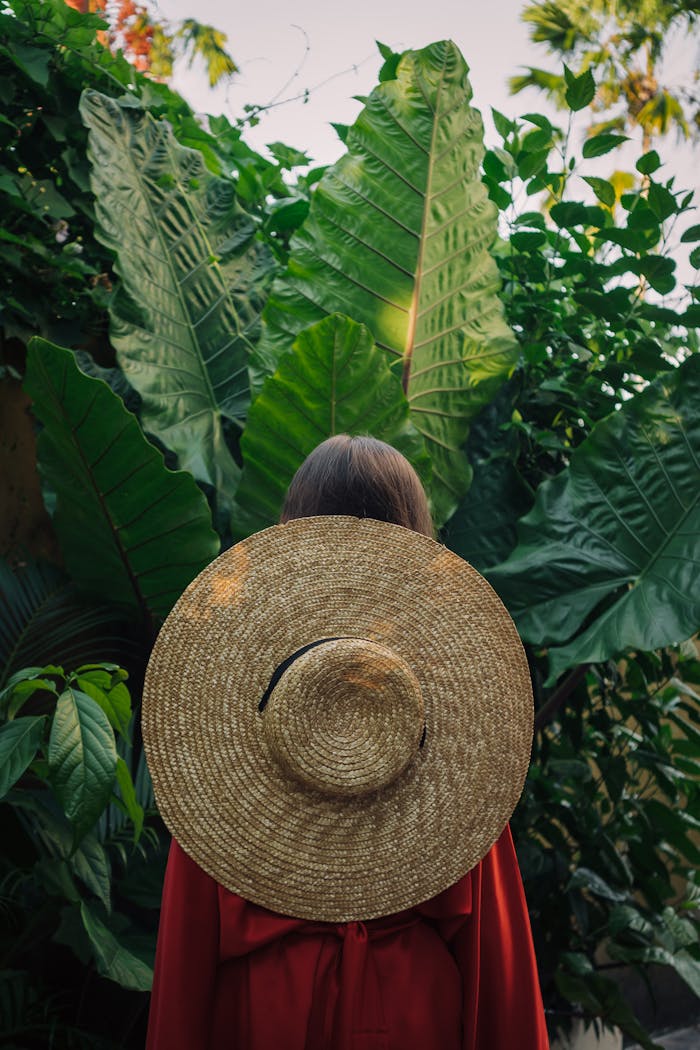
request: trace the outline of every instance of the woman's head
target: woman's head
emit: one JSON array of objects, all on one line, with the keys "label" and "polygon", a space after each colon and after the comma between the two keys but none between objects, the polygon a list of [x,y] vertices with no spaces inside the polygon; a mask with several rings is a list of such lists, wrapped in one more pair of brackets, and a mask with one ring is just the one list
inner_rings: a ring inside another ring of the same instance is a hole
[{"label": "woman's head", "polygon": [[310,454],[298,469],[289,487],[280,521],[316,515],[346,515],[372,518],[401,525],[432,537],[434,530],[425,491],[415,471],[406,458],[393,447],[372,437],[340,434],[327,439]]}]

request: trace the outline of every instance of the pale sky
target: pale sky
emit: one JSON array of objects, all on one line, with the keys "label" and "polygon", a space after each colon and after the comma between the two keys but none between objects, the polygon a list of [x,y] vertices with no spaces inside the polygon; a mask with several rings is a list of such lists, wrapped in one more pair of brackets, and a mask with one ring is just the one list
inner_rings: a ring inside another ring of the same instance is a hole
[{"label": "pale sky", "polygon": [[[524,0],[367,0],[293,0],[247,0],[243,3],[221,0],[160,0],[159,13],[174,21],[191,16],[228,34],[228,48],[241,70],[227,85],[210,90],[203,67],[177,71],[172,84],[202,113],[224,113],[232,120],[243,115],[243,105],[285,100],[309,90],[309,101],[289,101],[261,115],[259,126],[247,130],[244,137],[253,148],[263,151],[266,143],[280,141],[309,153],[317,165],[334,162],[344,150],[330,122],[352,123],[362,107],[352,96],[368,94],[376,83],[381,60],[374,41],[378,39],[397,51],[421,47],[449,37],[459,46],[470,68],[474,102],[484,116],[487,142],[494,141],[489,108],[493,106],[512,118],[529,111],[546,112],[556,124],[566,117],[549,106],[542,92],[532,89],[513,97],[508,93],[508,78],[530,64],[556,71],[556,60],[528,39],[528,27],[520,18]],[[676,188],[700,190],[700,148],[678,143],[674,133],[656,145],[666,166],[660,174],[676,175]],[[693,70],[700,66],[700,35],[677,32],[670,42],[660,80],[668,85],[690,84]],[[641,150],[636,143],[587,165],[585,171],[605,178],[616,168],[631,169]],[[575,148],[580,151],[588,115],[587,110],[577,115]],[[691,280],[689,267],[681,279]],[[578,192],[588,192],[582,183]]]},{"label": "pale sky", "polygon": [[[289,102],[264,115],[260,125],[245,136],[255,149],[277,139],[312,153],[318,164],[336,160],[343,148],[329,122],[352,123],[361,106],[351,96],[368,93],[374,87],[381,62],[374,40],[379,40],[397,51],[423,46],[448,37],[457,43],[469,64],[476,105],[481,108],[513,106],[507,94],[507,80],[523,62],[537,63],[537,51],[528,42],[526,26],[518,18],[522,0],[494,0],[477,4],[468,0],[426,0],[421,4],[407,0],[326,0],[297,0],[293,3],[269,0],[238,5],[224,0],[161,0],[160,11],[170,18],[194,17],[228,33],[229,49],[241,70],[227,88],[210,91],[203,73],[180,75],[174,83],[198,109],[241,116],[244,103],[267,103],[279,95],[282,100],[318,86],[307,102]],[[534,91],[527,104],[531,107],[541,100]],[[515,102],[517,112],[525,96]]]},{"label": "pale sky", "polygon": [[[352,123],[361,106],[351,96],[370,93],[381,62],[375,44],[377,39],[397,50],[419,48],[440,39],[451,38],[458,44],[470,68],[474,99],[489,127],[489,106],[494,106],[512,117],[531,110],[547,111],[547,104],[541,92],[533,90],[511,97],[506,83],[522,66],[533,65],[556,70],[556,63],[543,46],[530,43],[527,26],[520,18],[524,0],[398,0],[299,0],[248,0],[240,4],[227,0],[160,0],[159,11],[173,21],[190,16],[228,33],[228,48],[242,71],[226,86],[210,90],[203,68],[177,73],[174,84],[199,111],[240,116],[246,103],[265,104],[279,96],[280,101],[311,88],[309,102],[288,102],[264,114],[258,127],[247,132],[246,139],[256,149],[276,139],[311,153],[317,163],[333,162],[343,150],[329,122]],[[665,79],[690,81],[690,71],[700,64],[700,35],[678,34],[668,51]],[[683,153],[672,136],[660,149],[670,163],[674,154]]]}]

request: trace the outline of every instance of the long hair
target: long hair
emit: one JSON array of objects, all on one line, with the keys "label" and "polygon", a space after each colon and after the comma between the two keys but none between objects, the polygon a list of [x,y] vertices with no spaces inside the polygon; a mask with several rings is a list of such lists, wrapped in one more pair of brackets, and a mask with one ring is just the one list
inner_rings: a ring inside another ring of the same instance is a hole
[{"label": "long hair", "polygon": [[371,437],[340,434],[328,439],[315,448],[299,467],[288,489],[280,520],[284,522],[295,518],[319,515],[344,515],[373,518],[403,526],[433,538],[434,530],[427,498],[418,475],[405,457],[390,445]]}]

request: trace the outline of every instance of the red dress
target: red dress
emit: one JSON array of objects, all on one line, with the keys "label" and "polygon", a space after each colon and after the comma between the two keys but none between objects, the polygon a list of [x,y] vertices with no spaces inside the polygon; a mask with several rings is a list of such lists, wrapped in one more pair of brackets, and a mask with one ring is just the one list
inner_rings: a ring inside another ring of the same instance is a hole
[{"label": "red dress", "polygon": [[382,919],[333,925],[285,917],[250,903],[218,885],[173,840],[165,880],[146,1050],[514,1050],[547,1050],[548,1043],[528,915],[510,831],[508,827],[486,857],[458,883],[426,903]]}]

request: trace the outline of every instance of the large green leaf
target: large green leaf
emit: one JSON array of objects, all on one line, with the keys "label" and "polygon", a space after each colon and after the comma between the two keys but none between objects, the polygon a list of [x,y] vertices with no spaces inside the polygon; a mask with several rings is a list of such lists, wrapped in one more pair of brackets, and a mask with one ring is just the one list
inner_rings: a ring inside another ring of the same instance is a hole
[{"label": "large green leaf", "polygon": [[79,690],[68,687],[59,697],[52,723],[48,755],[51,783],[64,811],[75,827],[76,840],[80,839],[93,825],[109,801],[116,774],[117,756],[114,735],[105,714],[93,699]]},{"label": "large green leaf", "polygon": [[205,498],[188,472],[166,470],[162,455],[144,438],[138,423],[104,382],[88,377],[79,371],[70,352],[38,338],[31,341],[27,361],[26,388],[33,400],[34,411],[45,426],[38,440],[39,465],[58,496],[54,521],[68,570],[75,581],[109,600],[137,607],[146,617],[164,617],[189,582],[218,553],[218,542]]},{"label": "large green leaf", "polygon": [[[700,563],[700,355],[693,355],[595,426],[586,441],[573,452],[569,468],[539,488],[534,508],[520,523],[518,545],[510,558],[487,574],[509,608],[524,638],[539,645],[574,640],[550,652],[552,678],[574,664],[608,659],[628,648],[650,650],[680,641],[694,633],[700,623],[700,592],[697,586],[697,568]],[[593,620],[581,631],[584,621],[593,614]]]},{"label": "large green leaf", "polygon": [[287,486],[305,457],[322,441],[337,433],[363,434],[369,432],[399,449],[427,479],[429,465],[422,438],[409,420],[408,405],[397,376],[391,373],[385,355],[375,346],[368,328],[336,313],[298,335],[291,351],[281,357],[275,374],[267,379],[252,407],[241,444],[244,462],[234,518],[234,533],[240,537],[277,522]]},{"label": "large green leaf", "polygon": [[498,299],[499,277],[488,250],[496,235],[496,212],[479,177],[483,132],[480,114],[469,106],[471,94],[465,61],[453,43],[443,42],[402,56],[396,79],[383,82],[373,91],[346,139],[348,152],[324,175],[312,200],[309,216],[294,239],[287,273],[276,282],[265,312],[266,328],[255,358],[269,375],[300,329],[337,310],[365,324],[401,374],[415,427],[424,434],[433,465],[433,495],[437,519],[444,522],[468,487],[471,469],[462,450],[470,421],[489,400],[517,360],[517,348]]},{"label": "large green leaf", "polygon": [[88,128],[92,188],[96,197],[97,237],[116,252],[115,268],[123,284],[111,307],[111,336],[124,372],[143,399],[143,425],[177,453],[180,463],[198,478],[214,485],[226,503],[232,498],[238,471],[223,438],[222,417],[240,421],[249,403],[248,354],[257,329],[262,300],[259,287],[270,267],[269,256],[253,239],[255,225],[236,203],[233,180],[208,173],[200,152],[178,145],[166,120],[158,121],[128,100],[117,101],[91,90],[83,94],[80,112]]}]

